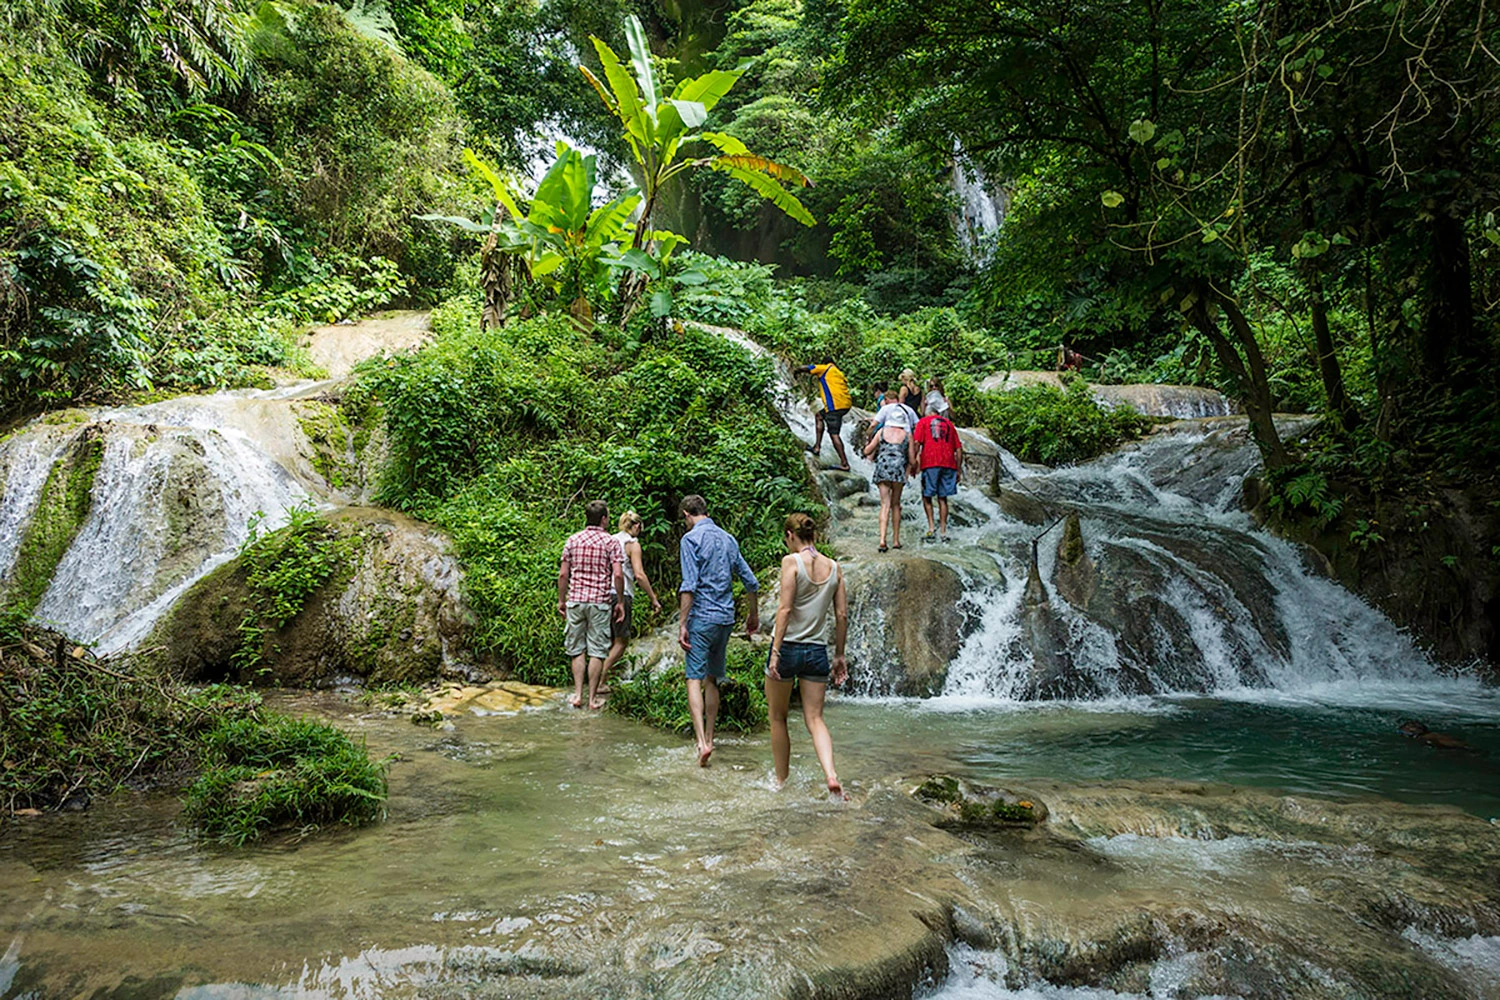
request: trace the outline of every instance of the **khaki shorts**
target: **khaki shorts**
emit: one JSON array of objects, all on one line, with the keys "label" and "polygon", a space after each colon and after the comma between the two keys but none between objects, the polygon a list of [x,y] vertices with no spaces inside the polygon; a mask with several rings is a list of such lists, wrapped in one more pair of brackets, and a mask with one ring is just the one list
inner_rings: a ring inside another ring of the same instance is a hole
[{"label": "khaki shorts", "polygon": [[611,605],[595,603],[568,604],[566,611],[565,652],[571,658],[585,653],[589,656],[602,659],[607,655],[611,644]]}]

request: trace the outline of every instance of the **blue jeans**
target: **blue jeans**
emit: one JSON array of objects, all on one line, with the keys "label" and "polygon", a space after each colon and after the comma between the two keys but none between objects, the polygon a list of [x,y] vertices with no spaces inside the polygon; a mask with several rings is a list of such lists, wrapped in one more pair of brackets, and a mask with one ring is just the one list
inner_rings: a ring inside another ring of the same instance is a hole
[{"label": "blue jeans", "polygon": [[688,632],[690,647],[686,652],[685,665],[687,679],[703,680],[707,675],[719,680],[726,676],[726,658],[728,641],[733,630],[733,624],[698,624],[690,623]]}]

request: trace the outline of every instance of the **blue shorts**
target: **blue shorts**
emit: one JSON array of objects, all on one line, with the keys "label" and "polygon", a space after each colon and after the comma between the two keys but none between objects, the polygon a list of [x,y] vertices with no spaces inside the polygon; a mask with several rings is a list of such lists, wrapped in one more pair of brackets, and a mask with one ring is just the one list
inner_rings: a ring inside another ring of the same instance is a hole
[{"label": "blue shorts", "polygon": [[689,624],[689,648],[686,652],[685,665],[687,679],[701,680],[709,676],[719,680],[726,676],[726,658],[728,642],[734,626],[730,624]]},{"label": "blue shorts", "polygon": [[[791,681],[798,678],[808,682],[829,683],[831,667],[825,644],[784,641],[781,645],[777,671],[782,681]],[[767,662],[767,677],[769,673],[770,655],[768,651]]]},{"label": "blue shorts", "polygon": [[957,490],[958,474],[957,469],[938,467],[922,469],[922,494],[924,498],[945,498],[955,495]]}]

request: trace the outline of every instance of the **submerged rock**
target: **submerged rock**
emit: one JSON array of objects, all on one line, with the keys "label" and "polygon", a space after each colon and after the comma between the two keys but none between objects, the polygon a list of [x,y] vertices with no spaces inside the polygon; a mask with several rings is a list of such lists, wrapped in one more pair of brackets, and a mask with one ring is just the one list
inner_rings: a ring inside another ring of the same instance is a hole
[{"label": "submerged rock", "polygon": [[253,597],[241,557],[229,561],[190,588],[157,625],[147,643],[149,659],[179,678],[196,681],[233,680],[316,687],[350,675],[376,683],[402,683],[437,678],[448,664],[476,661],[470,642],[473,621],[460,590],[462,573],[443,535],[427,525],[388,510],[344,508],[328,518],[332,528],[347,544],[345,562],[285,626],[267,636],[263,656],[246,656],[241,624],[255,619]]},{"label": "submerged rock", "polygon": [[948,775],[933,775],[912,789],[913,796],[939,809],[944,817],[936,822],[939,827],[953,829],[976,829],[1035,826],[1046,821],[1047,809],[1036,797],[1002,790],[991,786],[973,783]]}]

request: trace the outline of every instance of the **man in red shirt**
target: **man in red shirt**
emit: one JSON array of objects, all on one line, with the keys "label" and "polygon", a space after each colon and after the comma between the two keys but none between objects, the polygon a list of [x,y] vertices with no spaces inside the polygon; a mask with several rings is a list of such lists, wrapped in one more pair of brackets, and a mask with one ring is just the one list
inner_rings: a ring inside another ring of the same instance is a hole
[{"label": "man in red shirt", "polygon": [[948,542],[949,497],[956,493],[961,459],[962,444],[956,427],[944,412],[936,412],[922,418],[910,438],[909,454],[911,470],[921,469],[923,505],[928,523],[928,529],[923,541],[934,541],[938,536],[934,525],[933,498],[937,498],[942,542]]},{"label": "man in red shirt", "polygon": [[624,602],[613,602],[613,594],[623,592],[623,551],[621,545],[605,528],[608,517],[607,503],[596,499],[585,506],[586,528],[568,538],[563,549],[558,580],[558,611],[565,621],[565,652],[570,658],[576,689],[569,702],[574,708],[584,705],[584,679],[588,678],[588,705],[595,709],[602,707],[597,691],[604,660],[612,643],[611,618],[623,618]]}]

